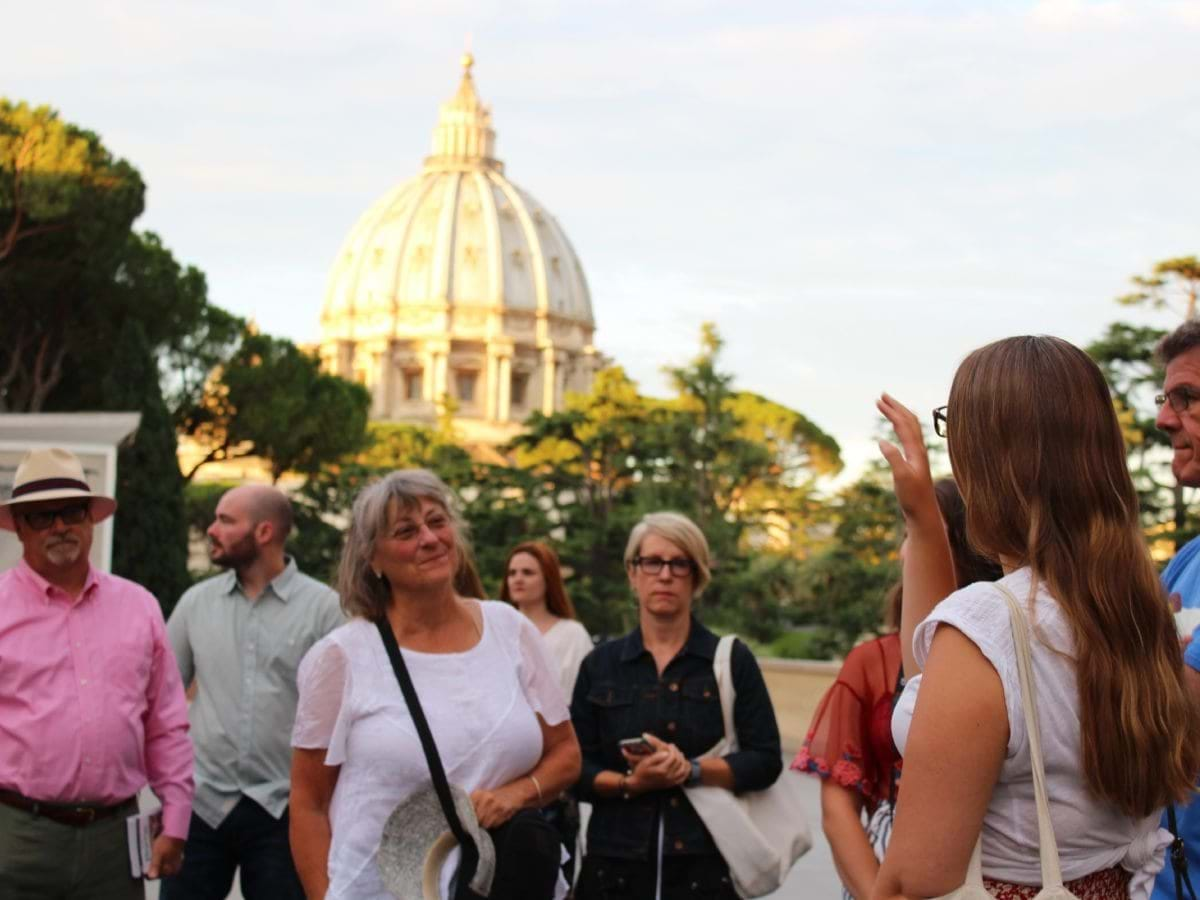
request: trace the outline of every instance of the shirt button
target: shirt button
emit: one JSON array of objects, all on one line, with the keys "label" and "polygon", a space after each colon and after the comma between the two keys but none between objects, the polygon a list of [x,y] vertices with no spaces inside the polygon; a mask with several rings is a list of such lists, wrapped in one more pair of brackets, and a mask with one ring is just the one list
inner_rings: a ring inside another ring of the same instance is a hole
[{"label": "shirt button", "polygon": [[81,679],[81,685],[86,685],[88,682],[89,681],[85,678],[83,679]]},{"label": "shirt button", "polygon": [[666,727],[669,732],[674,733],[677,727],[676,723],[672,721],[668,723]]},{"label": "shirt button", "polygon": [[684,850],[684,842],[681,840],[676,840],[674,843],[674,848],[677,850]]},{"label": "shirt button", "polygon": [[679,807],[679,799],[676,797],[672,797],[670,800],[670,805],[673,807]]},{"label": "shirt button", "polygon": [[679,689],[679,685],[677,682],[669,683],[669,690],[672,692],[677,692]]}]

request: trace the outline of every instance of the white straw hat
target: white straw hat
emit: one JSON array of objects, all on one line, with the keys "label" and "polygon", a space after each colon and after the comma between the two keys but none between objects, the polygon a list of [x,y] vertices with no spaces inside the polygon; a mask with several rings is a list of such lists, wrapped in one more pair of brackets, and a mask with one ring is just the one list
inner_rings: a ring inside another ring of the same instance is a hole
[{"label": "white straw hat", "polygon": [[111,516],[118,506],[115,499],[92,491],[86,480],[82,464],[76,455],[61,448],[34,449],[26,453],[16,470],[11,496],[0,505],[0,528],[11,531],[15,530],[13,518],[13,507],[33,502],[60,499],[91,499],[92,521],[99,522]]},{"label": "white straw hat", "polygon": [[[429,784],[399,804],[385,823],[377,858],[384,885],[393,896],[402,900],[440,900],[439,882],[441,870],[447,857],[458,844],[449,827],[433,785]],[[478,849],[479,859],[470,888],[484,898],[489,895],[495,870],[495,849],[489,833],[479,825],[469,796],[461,787],[451,784],[450,788],[458,818]]]}]

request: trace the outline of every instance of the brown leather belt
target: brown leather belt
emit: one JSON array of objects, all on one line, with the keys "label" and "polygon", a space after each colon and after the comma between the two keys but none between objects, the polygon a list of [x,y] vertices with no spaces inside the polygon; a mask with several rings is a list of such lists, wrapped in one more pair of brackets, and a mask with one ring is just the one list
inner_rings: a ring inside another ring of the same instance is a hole
[{"label": "brown leather belt", "polygon": [[70,804],[53,803],[34,800],[12,791],[0,790],[0,803],[64,824],[76,827],[83,827],[103,819],[118,815],[127,809],[133,798],[114,805]]}]

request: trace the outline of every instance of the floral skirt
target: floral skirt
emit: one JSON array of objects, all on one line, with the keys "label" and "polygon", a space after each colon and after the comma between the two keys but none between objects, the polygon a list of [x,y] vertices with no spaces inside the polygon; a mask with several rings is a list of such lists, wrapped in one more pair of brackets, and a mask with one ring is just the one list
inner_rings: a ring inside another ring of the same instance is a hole
[{"label": "floral skirt", "polygon": [[[1080,900],[1129,900],[1128,888],[1131,875],[1118,866],[1103,870],[1081,878],[1066,882],[1065,887]],[[1032,900],[1043,889],[1039,886],[1021,885],[998,881],[984,877],[984,885],[990,895],[1001,900]]]}]

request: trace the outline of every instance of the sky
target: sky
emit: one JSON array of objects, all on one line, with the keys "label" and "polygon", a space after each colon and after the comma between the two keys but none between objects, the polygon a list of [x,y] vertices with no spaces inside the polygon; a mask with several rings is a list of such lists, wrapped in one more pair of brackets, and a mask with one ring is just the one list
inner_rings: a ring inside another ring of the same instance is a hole
[{"label": "sky", "polygon": [[885,389],[923,414],[944,402],[955,367],[971,348],[1014,333],[1052,333],[1084,345],[1117,318],[1170,326],[1172,317],[1121,309],[1113,301],[1158,259],[1200,253],[1200,55],[1200,1],[1044,0],[1037,2],[803,2],[444,0],[437,2],[112,2],[21,4],[5,12],[0,95],[54,107],[138,167],[148,185],[147,209],[137,226],[157,232],[178,258],[206,272],[212,301],[295,341],[315,341],[327,274],[347,232],[375,198],[420,171],[440,104],[454,94],[464,42],[470,40],[479,94],[490,105],[507,176],[550,209],[569,234],[590,282],[599,346],[653,395],[668,392],[661,370],[696,355],[701,322],[715,321],[726,342],[723,361],[736,384],[799,410],[840,441],[849,473],[876,456],[874,399]]}]

